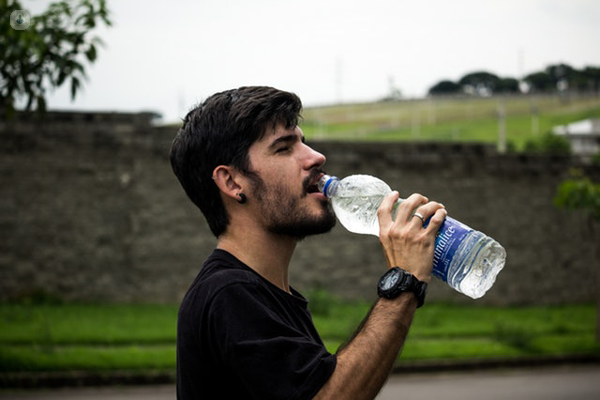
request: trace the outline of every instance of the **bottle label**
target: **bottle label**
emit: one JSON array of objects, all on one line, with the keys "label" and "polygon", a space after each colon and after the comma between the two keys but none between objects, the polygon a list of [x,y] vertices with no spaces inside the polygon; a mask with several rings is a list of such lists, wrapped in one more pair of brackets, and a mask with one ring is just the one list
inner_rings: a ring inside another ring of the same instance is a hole
[{"label": "bottle label", "polygon": [[448,216],[438,231],[435,243],[433,270],[432,274],[447,283],[448,270],[451,264],[452,259],[463,241],[466,237],[473,229],[462,223]]}]

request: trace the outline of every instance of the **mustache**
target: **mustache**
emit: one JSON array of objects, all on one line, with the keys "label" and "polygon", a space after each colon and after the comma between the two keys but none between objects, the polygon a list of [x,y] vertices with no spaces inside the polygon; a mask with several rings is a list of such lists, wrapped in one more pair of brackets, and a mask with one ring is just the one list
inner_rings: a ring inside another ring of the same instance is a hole
[{"label": "mustache", "polygon": [[309,187],[315,184],[316,180],[318,179],[321,174],[326,174],[326,173],[323,169],[319,168],[314,168],[310,171],[310,175],[306,178],[304,179],[303,184],[303,188],[305,193],[308,193]]}]

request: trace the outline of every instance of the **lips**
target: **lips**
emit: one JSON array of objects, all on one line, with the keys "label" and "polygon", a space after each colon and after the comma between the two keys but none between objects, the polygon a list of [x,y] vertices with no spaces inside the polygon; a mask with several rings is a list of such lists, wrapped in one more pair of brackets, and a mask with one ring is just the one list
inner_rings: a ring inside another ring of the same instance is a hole
[{"label": "lips", "polygon": [[310,185],[307,190],[308,193],[315,193],[319,192],[318,185],[316,184],[312,184],[314,185]]},{"label": "lips", "polygon": [[305,181],[305,190],[308,194],[315,193],[319,193],[318,183],[321,178],[324,174],[322,171],[314,170],[310,172],[312,173],[311,174]]}]

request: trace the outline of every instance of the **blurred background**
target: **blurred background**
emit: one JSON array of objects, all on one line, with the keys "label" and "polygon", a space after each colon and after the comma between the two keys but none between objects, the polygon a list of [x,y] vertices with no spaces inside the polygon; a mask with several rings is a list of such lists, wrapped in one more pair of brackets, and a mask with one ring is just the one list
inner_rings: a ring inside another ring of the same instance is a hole
[{"label": "blurred background", "polygon": [[[534,0],[525,2],[510,0],[485,3],[472,0],[414,2],[387,0],[362,1],[264,0],[249,2],[237,0],[207,1],[177,0],[166,2],[132,0],[108,2],[112,27],[99,22],[92,32],[106,44],[98,49],[98,60],[86,70],[89,78],[75,102],[71,102],[69,86],[48,91],[48,103],[51,108],[132,111],[151,110],[161,114],[166,123],[179,121],[190,107],[215,92],[246,85],[267,85],[298,93],[306,106],[325,105],[343,102],[371,102],[399,93],[405,98],[424,97],[435,84],[443,80],[457,81],[468,73],[482,71],[519,80],[532,73],[539,72],[552,65],[567,64],[577,69],[600,65],[600,55],[594,39],[599,36],[600,7],[592,0]],[[35,15],[45,10],[50,1],[31,0],[20,3]]]},{"label": "blurred background", "polygon": [[[216,92],[245,85],[267,85],[297,93],[305,104],[301,126],[312,146],[327,155],[327,171],[340,177],[361,172],[378,176],[403,194],[419,192],[444,203],[453,217],[497,239],[507,250],[507,264],[487,296],[475,302],[434,280],[397,367],[406,370],[464,364],[488,366],[559,363],[597,363],[600,350],[597,339],[600,196],[600,57],[595,38],[600,37],[600,6],[592,0],[474,1],[312,1],[239,0],[162,2],[81,0],[59,1],[0,1],[1,20],[0,204],[0,385],[9,387],[174,381],[176,307],[215,242],[199,211],[188,201],[170,169],[168,152],[181,120],[192,106]],[[329,234],[301,242],[292,262],[292,283],[309,297],[315,322],[331,352],[351,334],[368,311],[384,262],[377,238],[350,234],[340,224]]]}]

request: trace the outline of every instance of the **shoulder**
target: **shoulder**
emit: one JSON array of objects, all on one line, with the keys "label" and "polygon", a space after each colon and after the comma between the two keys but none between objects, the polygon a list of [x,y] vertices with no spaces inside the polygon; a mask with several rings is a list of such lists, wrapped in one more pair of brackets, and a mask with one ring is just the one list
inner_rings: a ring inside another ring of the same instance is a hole
[{"label": "shoulder", "polygon": [[200,273],[194,284],[198,283],[202,286],[206,286],[215,289],[220,289],[235,284],[262,284],[261,280],[257,275],[257,273],[236,258],[232,255],[222,250],[215,250],[206,260]]},{"label": "shoulder", "polygon": [[240,290],[253,291],[258,288],[262,288],[265,284],[255,271],[254,271],[230,254],[221,250],[215,250],[205,261],[201,270],[192,284],[184,298],[183,303],[208,303],[217,297],[224,291],[228,292],[232,290]]}]

